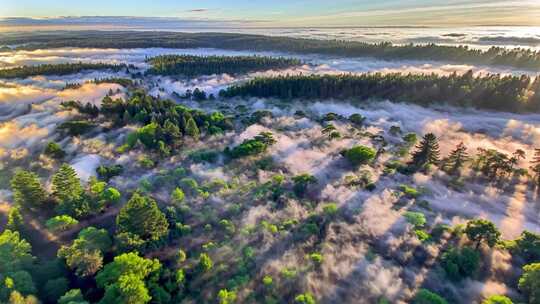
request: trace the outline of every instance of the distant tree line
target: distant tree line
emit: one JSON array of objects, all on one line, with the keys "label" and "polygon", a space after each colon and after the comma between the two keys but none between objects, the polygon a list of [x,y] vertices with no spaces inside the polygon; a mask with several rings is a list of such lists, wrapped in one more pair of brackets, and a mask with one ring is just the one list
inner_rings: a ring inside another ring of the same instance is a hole
[{"label": "distant tree line", "polygon": [[447,46],[432,44],[415,45],[411,44],[403,45],[396,45],[386,42],[376,44],[354,41],[306,39],[302,38],[276,37],[228,33],[192,33],[158,32],[119,32],[85,31],[80,33],[37,33],[22,35],[12,35],[0,38],[0,44],[25,44],[18,49],[30,49],[64,47],[126,48],[162,47],[167,48],[215,48],[233,50],[273,51],[289,52],[303,54],[320,54],[350,57],[371,57],[388,60],[398,59],[415,60],[438,60],[477,64],[502,65],[530,69],[540,69],[540,52],[524,48],[508,49],[500,47],[493,47],[487,50],[470,49],[466,46]]},{"label": "distant tree line", "polygon": [[317,75],[283,76],[268,78],[257,78],[242,84],[232,86],[220,92],[221,97],[258,97],[292,99],[325,99],[329,98],[346,99],[389,99],[395,101],[404,101],[423,105],[444,104],[510,112],[540,112],[540,79],[532,79],[528,76],[502,76],[498,74],[476,77],[470,71],[462,75],[454,74],[446,76],[431,74],[414,75],[410,74],[382,74],[378,73],[358,75]]},{"label": "distant tree line", "polygon": [[165,75],[182,75],[190,77],[203,75],[220,74],[224,73],[233,74],[245,73],[270,69],[276,69],[285,68],[301,64],[300,60],[292,58],[260,56],[204,56],[182,55],[161,55],[147,60],[153,67],[147,71],[150,74]]},{"label": "distant tree line", "polygon": [[55,75],[59,76],[77,73],[87,70],[107,70],[109,69],[117,72],[128,67],[127,65],[123,64],[92,63],[85,63],[80,62],[76,63],[46,64],[31,66],[26,65],[24,66],[0,70],[0,78],[5,78],[9,79],[14,78],[22,78],[40,75]]}]

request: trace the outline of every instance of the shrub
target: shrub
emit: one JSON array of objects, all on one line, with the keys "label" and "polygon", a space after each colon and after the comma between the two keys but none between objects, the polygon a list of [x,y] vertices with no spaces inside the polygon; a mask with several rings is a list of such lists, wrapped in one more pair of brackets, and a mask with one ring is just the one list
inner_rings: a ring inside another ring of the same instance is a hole
[{"label": "shrub", "polygon": [[77,220],[67,215],[59,215],[47,220],[46,225],[49,230],[54,231],[63,231],[68,229],[78,224]]},{"label": "shrub", "polygon": [[448,304],[448,302],[443,298],[439,295],[426,289],[420,289],[415,296],[413,300],[413,304]]},{"label": "shrub", "polygon": [[356,146],[350,149],[345,150],[341,153],[352,165],[357,166],[370,162],[374,159],[376,155],[376,151],[372,148],[364,146]]}]

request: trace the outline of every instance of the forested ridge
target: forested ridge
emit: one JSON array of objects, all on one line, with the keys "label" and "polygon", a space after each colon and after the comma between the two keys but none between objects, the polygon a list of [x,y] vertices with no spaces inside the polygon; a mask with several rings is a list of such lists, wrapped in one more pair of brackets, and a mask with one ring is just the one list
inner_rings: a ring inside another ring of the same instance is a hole
[{"label": "forested ridge", "polygon": [[61,76],[76,73],[87,70],[113,70],[115,73],[129,66],[122,64],[92,63],[87,63],[79,62],[77,63],[46,64],[31,66],[26,65],[19,67],[4,69],[0,69],[0,78],[5,78],[9,79],[14,78],[22,78],[41,75],[54,75]]},{"label": "forested ridge", "polygon": [[283,76],[263,78],[256,78],[245,83],[232,86],[220,92],[221,97],[266,97],[290,99],[326,99],[330,98],[363,100],[372,98],[381,99],[389,99],[393,101],[404,101],[423,105],[444,104],[510,112],[540,112],[540,79],[532,79],[527,76],[503,76],[495,74],[475,77],[471,71],[462,75],[454,74],[447,76],[439,76],[435,74],[383,74],[377,73],[357,75],[348,74],[338,75],[315,75]]},{"label": "forested ridge", "polygon": [[163,55],[154,57],[147,60],[153,67],[147,71],[150,74],[165,75],[174,75],[195,76],[227,73],[233,74],[284,68],[302,64],[300,60],[291,58],[260,56],[204,56],[182,55]]},{"label": "forested ridge", "polygon": [[527,69],[540,69],[540,52],[527,49],[507,49],[499,47],[493,47],[485,51],[473,49],[463,46],[447,46],[431,44],[423,45],[395,45],[387,42],[375,44],[362,42],[335,40],[322,40],[242,34],[220,33],[185,33],[171,32],[95,31],[80,31],[78,32],[54,32],[6,34],[0,37],[0,44],[11,45],[22,44],[19,49],[29,49],[71,47],[117,48],[141,48],[152,47],[175,48],[215,48],[233,50],[273,51],[287,52],[303,54],[320,54],[350,57],[371,57],[388,60],[398,59],[421,60],[438,60],[465,63],[509,66]]}]

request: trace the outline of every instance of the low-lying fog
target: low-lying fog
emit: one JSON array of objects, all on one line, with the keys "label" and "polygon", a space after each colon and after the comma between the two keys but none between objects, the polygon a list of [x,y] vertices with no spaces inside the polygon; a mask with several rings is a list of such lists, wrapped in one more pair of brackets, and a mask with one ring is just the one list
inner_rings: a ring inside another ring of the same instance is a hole
[{"label": "low-lying fog", "polygon": [[[332,101],[295,102],[286,105],[274,100],[253,99],[248,101],[231,101],[247,105],[249,111],[268,109],[274,116],[239,132],[226,134],[223,143],[237,143],[262,131],[271,131],[278,141],[269,152],[275,160],[293,174],[310,173],[318,178],[319,198],[336,204],[350,214],[351,222],[338,223],[340,235],[326,235],[328,244],[323,253],[325,257],[320,274],[309,274],[305,279],[306,286],[325,302],[354,302],[355,297],[366,294],[368,299],[384,296],[390,300],[398,300],[413,293],[428,277],[426,270],[415,266],[404,266],[418,240],[409,233],[412,228],[401,215],[406,211],[417,207],[409,205],[397,210],[392,206],[397,198],[392,194],[402,183],[425,190],[422,199],[429,202],[431,211],[426,213],[429,223],[460,223],[475,217],[489,218],[498,225],[506,239],[516,238],[524,229],[540,233],[540,207],[537,197],[517,180],[513,191],[471,182],[458,191],[447,187],[444,173],[384,176],[382,162],[392,156],[388,153],[382,154],[373,168],[363,168],[378,185],[374,192],[349,188],[344,181],[345,176],[355,174],[340,163],[339,151],[357,144],[374,145],[368,138],[354,136],[347,122],[334,122],[343,135],[342,140],[322,141],[321,126],[315,118],[330,112],[345,116],[358,112],[367,118],[367,132],[383,135],[390,144],[399,142],[401,135],[412,131],[420,136],[430,131],[439,137],[442,156],[446,156],[458,143],[464,142],[472,156],[478,148],[493,148],[509,154],[520,148],[528,155],[519,165],[526,168],[535,148],[540,147],[540,114],[522,115],[450,108],[425,108],[408,104],[398,104],[387,101],[371,103]],[[134,155],[128,154],[116,159],[111,152],[121,141],[128,129],[116,131],[114,135],[92,134],[82,139],[61,138],[55,129],[59,123],[70,118],[74,114],[59,108],[60,101],[77,100],[98,104],[108,92],[120,90],[116,97],[123,97],[124,88],[115,84],[86,84],[76,89],[63,89],[66,83],[83,82],[91,79],[126,75],[104,72],[88,72],[63,77],[41,76],[26,79],[0,80],[0,168],[11,168],[13,164],[25,166],[24,159],[41,151],[49,140],[58,141],[69,153],[68,160],[85,180],[92,174],[100,163],[126,163]],[[233,83],[258,76],[281,74],[363,72],[396,72],[441,73],[464,72],[471,69],[477,73],[522,73],[514,70],[436,63],[329,58],[320,56],[301,56],[307,65],[287,70],[256,73],[245,76],[215,75],[189,80],[177,80],[167,77],[152,77],[144,80],[152,94],[166,97],[173,92],[183,93],[187,89],[198,87],[212,94]],[[144,57],[170,53],[189,54],[244,55],[252,52],[225,52],[217,50],[177,50],[155,49],[108,50],[90,49],[59,49],[0,53],[0,68],[18,65],[84,61],[129,63],[145,69]],[[431,284],[446,284],[464,299],[478,299],[480,295],[507,292],[504,278],[494,278],[484,282],[471,281],[458,286],[435,280]],[[284,266],[295,266],[294,248],[286,248],[281,254],[261,265],[261,269],[271,273]],[[218,176],[226,180],[235,178],[218,165],[191,167],[197,176],[209,179]],[[265,207],[258,207],[246,214],[246,224],[271,213]],[[223,105],[220,101],[208,102],[193,105],[211,111]],[[307,215],[300,206],[290,205],[283,213]],[[121,188],[127,188],[126,177],[121,176],[111,181]],[[366,259],[370,246],[375,246],[379,255],[374,259]],[[9,198],[8,184],[3,184],[0,200]],[[306,118],[298,119],[293,115],[298,109],[308,113]],[[398,125],[403,132],[399,135],[392,135],[389,129]],[[495,257],[503,267],[508,266],[508,257]],[[428,249],[432,255],[440,249],[431,244]],[[31,160],[43,166],[48,165],[42,160]],[[261,174],[260,181],[269,178]]]}]

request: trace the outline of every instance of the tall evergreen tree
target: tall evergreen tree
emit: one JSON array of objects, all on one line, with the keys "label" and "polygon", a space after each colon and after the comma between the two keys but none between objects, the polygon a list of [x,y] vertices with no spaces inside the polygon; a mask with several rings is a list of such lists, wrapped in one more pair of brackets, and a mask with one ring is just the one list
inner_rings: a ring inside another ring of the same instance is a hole
[{"label": "tall evergreen tree", "polygon": [[416,170],[424,168],[430,165],[437,165],[439,161],[439,156],[440,154],[438,141],[436,136],[432,133],[429,133],[424,136],[422,140],[417,146],[415,151],[413,152],[411,164]]},{"label": "tall evergreen tree", "polygon": [[14,200],[15,204],[22,206],[26,208],[33,208],[42,206],[46,199],[47,195],[39,180],[38,176],[32,172],[21,170],[17,170],[11,180],[11,187],[13,192]]},{"label": "tall evergreen tree", "polygon": [[198,139],[200,135],[200,132],[194,119],[190,115],[189,120],[188,118],[186,122],[185,133],[186,135],[191,137],[195,139]]},{"label": "tall evergreen tree", "polygon": [[456,146],[456,147],[444,161],[443,169],[448,173],[452,175],[458,174],[460,170],[464,165],[470,158],[467,152],[467,148],[462,141],[461,143]]},{"label": "tall evergreen tree", "polygon": [[155,201],[148,197],[135,193],[127,203],[120,211],[116,219],[118,233],[130,233],[136,235],[146,241],[159,239],[168,233],[168,223],[164,214],[159,209]]},{"label": "tall evergreen tree", "polygon": [[533,159],[531,163],[532,164],[531,169],[534,173],[535,184],[536,183],[540,188],[540,148],[536,148],[535,151]]},{"label": "tall evergreen tree", "polygon": [[80,181],[75,170],[68,164],[64,163],[59,169],[52,177],[52,188],[54,196],[59,199],[60,203],[65,203],[75,201],[80,199],[83,191]]}]

